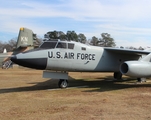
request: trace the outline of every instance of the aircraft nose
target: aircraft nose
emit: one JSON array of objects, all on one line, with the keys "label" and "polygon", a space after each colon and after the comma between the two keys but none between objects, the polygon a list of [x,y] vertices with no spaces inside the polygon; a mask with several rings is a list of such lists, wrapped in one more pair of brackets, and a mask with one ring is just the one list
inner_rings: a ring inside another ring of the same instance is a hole
[{"label": "aircraft nose", "polygon": [[39,69],[43,70],[46,69],[47,63],[47,58],[32,58],[28,57],[30,58],[26,57],[22,57],[21,55],[19,56],[20,55],[15,55],[11,57],[11,61],[19,65],[30,68]]},{"label": "aircraft nose", "polygon": [[11,58],[11,61],[15,61],[17,59],[16,55],[12,55],[14,56],[11,56],[10,60]]}]

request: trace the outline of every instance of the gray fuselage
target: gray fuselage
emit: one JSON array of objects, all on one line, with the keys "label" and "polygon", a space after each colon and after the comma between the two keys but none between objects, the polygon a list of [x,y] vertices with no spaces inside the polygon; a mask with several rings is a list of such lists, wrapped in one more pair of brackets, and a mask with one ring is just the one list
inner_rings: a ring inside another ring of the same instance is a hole
[{"label": "gray fuselage", "polygon": [[43,42],[45,43],[40,46],[40,48],[17,54],[16,56],[11,58],[12,61],[20,65],[27,67],[38,69],[47,70],[66,71],[75,71],[80,72],[78,71],[89,72],[109,72],[113,71],[114,72],[119,71],[119,67],[122,62],[129,60],[135,60],[139,58],[139,56],[129,54],[125,54],[113,52],[111,52],[102,47],[100,47],[92,46],[76,42],[70,41],[72,42],[66,41],[50,41],[48,42]]}]

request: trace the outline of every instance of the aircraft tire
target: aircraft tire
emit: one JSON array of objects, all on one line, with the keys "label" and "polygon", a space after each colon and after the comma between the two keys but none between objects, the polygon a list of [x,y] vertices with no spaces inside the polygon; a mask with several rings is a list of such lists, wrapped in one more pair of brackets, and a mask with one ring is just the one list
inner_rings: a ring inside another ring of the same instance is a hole
[{"label": "aircraft tire", "polygon": [[122,74],[119,72],[114,72],[114,79],[118,80],[122,79]]},{"label": "aircraft tire", "polygon": [[146,78],[137,78],[138,82],[143,83],[141,82],[146,82]]},{"label": "aircraft tire", "polygon": [[68,80],[62,79],[60,79],[58,83],[59,88],[62,88],[63,89],[68,87]]}]

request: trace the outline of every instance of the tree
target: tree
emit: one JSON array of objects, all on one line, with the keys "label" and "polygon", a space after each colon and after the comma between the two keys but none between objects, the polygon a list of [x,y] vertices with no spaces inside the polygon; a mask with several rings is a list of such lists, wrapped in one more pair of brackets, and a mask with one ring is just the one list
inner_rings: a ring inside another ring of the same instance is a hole
[{"label": "tree", "polygon": [[102,38],[99,39],[98,44],[99,46],[108,47],[115,47],[116,45],[113,38],[111,38],[110,34],[106,33],[102,33],[101,36]]},{"label": "tree", "polygon": [[67,36],[66,38],[66,34],[61,31],[59,31],[58,34],[60,40],[66,40]]},{"label": "tree", "polygon": [[58,39],[58,34],[57,33],[59,32],[55,31],[49,31],[51,32],[46,32],[48,33],[44,36],[47,36],[49,40],[52,39]]},{"label": "tree", "polygon": [[43,40],[43,39],[37,36],[37,34],[33,34],[33,40],[34,38],[33,43],[34,47],[38,47],[40,44],[41,46],[41,44]]},{"label": "tree", "polygon": [[17,43],[15,39],[17,38],[15,38],[10,40],[9,41],[4,43],[0,41],[0,53],[2,53],[4,49],[6,49],[8,53],[9,52],[13,51],[14,48],[16,48],[16,43]]},{"label": "tree", "polygon": [[12,47],[13,46],[7,43],[5,43],[4,48],[5,50],[6,48],[7,52],[9,52],[13,51],[14,48]]},{"label": "tree", "polygon": [[44,38],[44,42],[46,40],[52,40],[57,39],[64,40],[68,37],[66,37],[66,33],[65,35],[62,31],[49,31],[51,32],[47,32],[44,36],[45,40]]},{"label": "tree", "polygon": [[86,38],[84,34],[80,33],[79,35],[78,33],[78,41],[82,43],[86,43]]},{"label": "tree", "polygon": [[65,34],[61,31],[51,31],[47,32],[44,36],[45,40],[44,38],[44,41],[57,39],[71,41],[71,40],[74,41],[84,43],[86,43],[86,39],[85,35],[81,33],[77,35],[78,34],[74,31],[67,31],[67,33]]},{"label": "tree", "polygon": [[138,49],[139,50],[144,50],[144,48],[140,46]]},{"label": "tree", "polygon": [[90,44],[94,46],[98,46],[98,38],[94,36],[93,36],[90,42]]},{"label": "tree", "polygon": [[67,31],[66,36],[67,36],[67,40],[70,41],[70,40],[78,42],[78,36],[75,31]]},{"label": "tree", "polygon": [[67,37],[68,42],[69,41],[72,40],[72,36],[71,31],[67,31],[66,35]]},{"label": "tree", "polygon": [[3,49],[3,44],[0,40],[0,53],[2,53],[4,48]]},{"label": "tree", "polygon": [[12,40],[8,41],[8,43],[12,50],[16,47],[17,41],[18,40],[14,40],[18,38],[16,38],[14,39],[10,39]]},{"label": "tree", "polygon": [[127,48],[130,49],[136,50],[136,48],[132,46],[131,46]]}]

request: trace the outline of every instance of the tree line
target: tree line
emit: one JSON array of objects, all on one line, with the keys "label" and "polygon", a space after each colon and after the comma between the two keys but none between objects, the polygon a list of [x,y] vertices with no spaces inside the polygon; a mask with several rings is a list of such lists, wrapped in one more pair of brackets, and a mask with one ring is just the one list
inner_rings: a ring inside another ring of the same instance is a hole
[{"label": "tree line", "polygon": [[7,51],[8,52],[14,51],[13,50],[16,46],[17,40],[16,39],[12,39],[7,42],[4,42],[0,41],[0,53],[2,53],[5,48]]},{"label": "tree line", "polygon": [[[61,31],[56,31],[56,30],[54,31],[50,31],[45,34],[44,35],[44,39],[43,39],[39,37],[38,38],[36,34],[33,34],[34,40],[34,46],[38,46],[43,42],[41,41],[45,41],[57,39],[63,40],[72,41],[80,42],[86,44],[84,43],[89,43],[90,45],[104,47],[115,47],[116,45],[115,41],[114,40],[109,33],[101,33],[99,38],[95,36],[91,37],[93,38],[87,39],[86,36],[82,33],[77,34],[75,31],[67,31],[66,34]],[[12,50],[16,47],[17,39],[17,38],[13,38],[15,39],[12,39],[7,42],[1,42],[0,40],[0,52],[1,54],[6,47],[7,52],[14,51]],[[138,49],[143,50],[143,48],[142,47],[136,48],[135,48],[131,46],[132,47],[128,47],[128,49]],[[121,46],[120,48],[125,48]]]},{"label": "tree line", "polygon": [[45,39],[43,40],[52,40],[57,39],[71,41],[71,40],[74,41],[84,43],[86,43],[88,40],[90,44],[94,46],[110,47],[115,47],[116,45],[114,40],[111,36],[110,34],[106,33],[102,33],[100,38],[98,38],[94,36],[91,39],[87,40],[86,36],[84,34],[80,33],[78,34],[74,31],[67,31],[67,33],[66,34],[61,31],[49,31],[51,32],[47,32],[44,36]]}]

